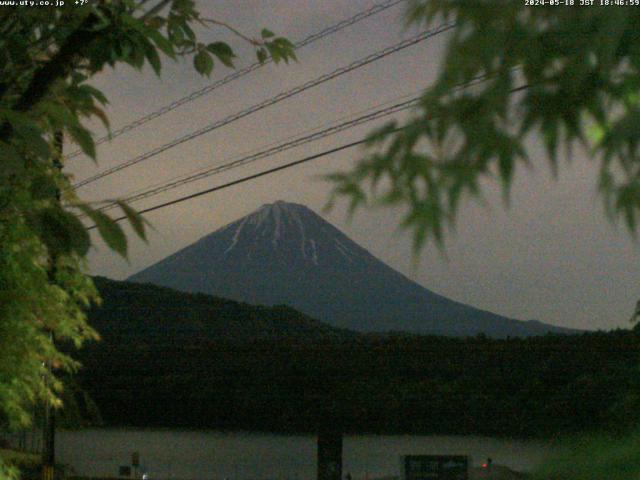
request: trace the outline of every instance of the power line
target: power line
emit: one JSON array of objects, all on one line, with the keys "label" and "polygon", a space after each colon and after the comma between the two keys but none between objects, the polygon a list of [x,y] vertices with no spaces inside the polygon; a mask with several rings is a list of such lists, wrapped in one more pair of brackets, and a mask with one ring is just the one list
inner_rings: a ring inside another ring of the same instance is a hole
[{"label": "power line", "polygon": [[[254,174],[217,186],[210,188],[169,201],[138,211],[140,215],[164,208],[208,194],[221,190],[280,171],[305,163],[366,143],[369,138],[364,138],[359,140],[352,142],[294,161]],[[524,84],[509,90],[509,94],[511,94],[522,91],[530,87],[530,84]],[[474,85],[477,81],[487,77],[481,76],[463,85],[456,87],[456,89],[464,88]],[[127,215],[112,219],[117,222],[127,219]],[[400,131],[405,127],[399,127],[387,133],[392,133]],[[88,231],[98,227],[94,225],[87,228]]]},{"label": "power line", "polygon": [[448,22],[433,30],[428,30],[347,65],[277,95],[267,100],[225,118],[189,134],[183,136],[132,159],[90,177],[77,183],[73,187],[77,189],[109,175],[153,157],[174,147],[198,137],[282,101],[328,81],[350,72],[442,33],[455,27],[455,23]]},{"label": "power line", "polygon": [[[351,114],[342,117],[333,122],[304,131],[245,153],[220,165],[209,166],[181,175],[176,176],[166,181],[157,183],[144,188],[139,188],[131,192],[123,198],[123,201],[131,203],[181,186],[235,168],[240,167],[253,162],[282,152],[335,134],[354,127],[411,107],[419,98],[420,91],[394,97],[394,98]],[[451,92],[463,90],[486,81],[490,76],[484,74],[476,77],[470,81],[457,85]],[[110,203],[99,210],[104,211],[117,207],[117,203]]]},{"label": "power line", "polygon": [[[128,203],[136,202],[202,179],[224,172],[291,149],[338,133],[410,108],[417,105],[420,97],[418,96],[411,99],[361,116],[356,118],[298,138],[246,156],[228,163],[209,168],[199,172],[126,197],[122,200]],[[104,211],[117,207],[117,203],[112,203],[99,210]]]},{"label": "power line", "polygon": [[[378,104],[341,117],[332,122],[326,122],[322,125],[302,131],[284,138],[236,156],[221,165],[207,166],[172,178],[163,182],[158,182],[145,188],[140,188],[131,192],[124,197],[124,201],[138,201],[138,196],[149,193],[154,193],[158,189],[173,186],[180,186],[190,180],[194,181],[218,173],[219,169],[225,171],[229,169],[239,167],[257,160],[286,150],[290,147],[296,147],[314,141],[319,137],[323,138],[348,128],[347,123],[355,122],[367,116],[375,114],[374,110],[379,110],[392,104],[408,99],[417,98],[420,90],[385,101]],[[322,135],[325,131],[328,135]]]},{"label": "power line", "polygon": [[[252,149],[251,151],[245,151],[235,155],[231,158],[223,158],[222,161],[226,163],[234,162],[244,157],[256,154],[265,150],[299,138],[334,126],[340,123],[371,112],[375,110],[389,105],[415,96],[423,90],[419,90],[402,96],[396,96],[392,99],[357,111],[340,117],[333,121],[314,126],[295,133]],[[179,174],[165,180],[156,182],[147,186],[138,188],[129,192],[123,197],[125,200],[152,189],[158,188],[173,182],[185,179],[189,177],[210,171],[216,166],[209,164],[202,167],[190,171],[183,174]]]},{"label": "power line", "polygon": [[280,102],[321,84],[369,64],[387,56],[409,47],[455,27],[455,23],[447,23],[433,30],[429,30],[391,46],[317,78],[279,94],[267,100],[225,118],[189,134],[185,135],[132,159],[101,172],[75,184],[73,188],[79,188],[111,174],[151,158],[174,147],[229,124],[233,122]]},{"label": "power line", "polygon": [[[251,175],[211,188],[191,194],[145,209],[138,211],[140,215],[183,202],[197,197],[233,186],[295,166],[360,145],[367,141],[367,138],[356,141],[313,155],[276,167]],[[126,215],[112,219],[117,222],[127,219]],[[98,227],[94,225],[87,228],[88,231]]]},{"label": "power line", "polygon": [[[421,95],[409,94],[399,98],[413,97],[408,100],[396,103],[386,107],[380,108],[384,103],[368,109],[368,113],[361,115],[357,117],[302,136],[288,137],[293,139],[270,146],[226,163],[202,169],[187,175],[175,178],[167,182],[155,185],[145,190],[140,189],[123,198],[122,202],[131,203],[136,202],[202,179],[228,171],[283,152],[336,134],[370,122],[411,108],[418,105]],[[467,88],[485,81],[487,77],[483,75],[471,81],[459,86],[455,90]],[[105,211],[118,207],[117,201],[99,209]]]},{"label": "power line", "polygon": [[[160,117],[177,108],[211,92],[272,62],[270,57],[262,63],[256,62],[233,73],[215,82],[170,103],[130,123],[125,125],[110,133],[99,138],[95,142],[96,146],[120,136],[145,124],[156,118]],[[294,44],[294,49],[297,50],[351,26],[367,18],[382,12],[407,0],[387,0],[371,7],[320,31],[313,34]],[[79,149],[65,156],[68,160],[81,154],[83,150]]]}]

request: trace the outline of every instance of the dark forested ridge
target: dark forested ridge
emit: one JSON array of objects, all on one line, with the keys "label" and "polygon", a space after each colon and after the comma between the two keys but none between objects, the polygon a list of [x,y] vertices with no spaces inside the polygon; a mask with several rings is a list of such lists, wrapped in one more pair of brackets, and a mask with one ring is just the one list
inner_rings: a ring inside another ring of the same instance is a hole
[{"label": "dark forested ridge", "polygon": [[357,335],[347,330],[336,328],[317,321],[287,306],[262,307],[202,294],[191,294],[152,285],[115,281],[97,276],[94,281],[104,301],[101,307],[91,309],[89,313],[91,325],[99,331],[109,345],[120,344],[152,345],[156,347],[175,346],[186,346],[194,342],[225,339],[239,341],[287,337],[309,339],[322,339],[335,337],[348,338]]},{"label": "dark forested ridge", "polygon": [[638,335],[633,331],[595,332],[570,336],[554,335],[496,340],[485,337],[460,338],[408,335],[361,335],[329,327],[286,308],[255,307],[200,295],[185,294],[158,287],[95,279],[105,301],[101,308],[90,311],[90,322],[102,333],[103,341],[82,349],[80,382],[98,404],[106,424],[151,427],[173,427],[312,432],[330,422],[348,432],[446,433],[527,436],[542,436],[600,428],[621,430],[639,420],[638,375]]}]

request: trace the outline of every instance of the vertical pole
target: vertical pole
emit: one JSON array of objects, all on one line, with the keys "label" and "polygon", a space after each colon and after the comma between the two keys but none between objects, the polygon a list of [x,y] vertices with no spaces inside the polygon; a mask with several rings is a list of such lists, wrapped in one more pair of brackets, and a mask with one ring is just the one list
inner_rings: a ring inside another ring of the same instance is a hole
[{"label": "vertical pole", "polygon": [[[42,480],[54,480],[55,451],[55,411],[52,407],[49,401],[46,402],[45,410],[42,449]],[[49,373],[51,373],[51,366],[49,363]]]},{"label": "vertical pole", "polygon": [[[50,474],[52,478],[55,461],[55,427],[56,419],[55,410],[49,402],[47,402],[45,414],[45,432],[43,440],[43,466],[48,466],[51,470]],[[51,363],[48,367],[49,371],[51,375]],[[53,343],[53,335],[51,334],[51,340]]]},{"label": "vertical pole", "polygon": [[[55,428],[56,418],[55,411],[50,402],[47,401],[45,407],[42,453],[42,480],[54,480],[55,472]],[[54,135],[54,153],[53,164],[58,170],[62,170],[62,163],[63,143],[64,139],[62,131],[56,131]],[[50,282],[55,282],[56,266],[56,258],[50,258],[50,262],[48,274]],[[56,189],[55,197],[58,203],[60,200],[60,191]],[[51,377],[52,367],[50,361],[47,366],[49,375]],[[53,332],[50,332],[50,339],[53,344],[54,341]]]}]

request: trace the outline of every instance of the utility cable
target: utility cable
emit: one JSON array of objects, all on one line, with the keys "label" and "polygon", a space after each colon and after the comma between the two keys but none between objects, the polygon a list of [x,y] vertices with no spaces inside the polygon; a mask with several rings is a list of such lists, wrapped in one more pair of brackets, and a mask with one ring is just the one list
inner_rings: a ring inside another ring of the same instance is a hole
[{"label": "utility cable", "polygon": [[[167,182],[154,184],[146,189],[138,189],[120,200],[130,204],[179,187],[232,169],[241,167],[261,159],[275,155],[299,146],[319,140],[387,116],[411,108],[419,103],[420,95],[414,92],[360,111],[361,115],[355,118],[351,117],[347,120],[321,129],[307,130],[307,132],[311,132],[288,137],[285,141],[272,143],[265,148],[260,149],[225,163],[197,170],[185,175],[175,177]],[[480,75],[474,79],[458,86],[453,89],[454,92],[474,86],[487,80],[488,75]],[[112,202],[98,209],[103,212],[118,207],[118,202]],[[384,106],[393,102],[397,103],[389,106]]]},{"label": "utility cable", "polygon": [[[342,125],[348,122],[353,122],[364,116],[389,105],[395,103],[418,96],[422,89],[403,95],[394,97],[378,104],[371,106],[348,115],[344,115],[332,122],[327,122],[322,125],[302,131],[254,149],[236,156],[231,160],[224,160],[223,165],[206,166],[171,178],[130,192],[123,197],[123,201],[137,201],[138,197],[142,195],[146,198],[148,193],[153,194],[158,189],[173,186],[178,183],[191,183],[187,180],[197,180],[215,174],[217,169],[227,170],[248,163],[258,156],[263,159],[274,147],[278,147],[277,151],[272,153],[279,153],[284,150],[285,144],[295,139],[297,147],[306,142],[300,142],[305,139],[312,142],[317,137],[328,130],[332,130],[336,133],[343,130]],[[453,92],[468,88],[485,81],[491,77],[491,75],[482,74],[469,81],[456,86],[452,91]],[[519,67],[514,67],[511,71],[518,71]],[[101,208],[109,209],[111,204]],[[323,138],[330,135],[322,135]]]},{"label": "utility cable", "polygon": [[94,182],[107,176],[153,157],[174,147],[189,141],[249,115],[301,93],[314,87],[364,66],[452,29],[456,26],[454,22],[448,22],[432,30],[428,30],[347,65],[309,81],[290,90],[281,93],[269,99],[209,125],[196,131],[178,138],[159,147],[90,177],[77,183],[72,187],[76,189]]},{"label": "utility cable", "polygon": [[[122,201],[129,203],[135,202],[217,174],[252,163],[258,160],[275,155],[299,146],[328,137],[349,129],[410,108],[417,105],[420,97],[419,96],[407,101],[368,114],[314,133],[275,146],[222,165],[215,166],[194,174],[124,198]],[[117,207],[116,203],[102,207],[101,212]]]},{"label": "utility cable", "polygon": [[392,98],[380,103],[340,117],[330,122],[326,122],[311,128],[306,129],[260,146],[233,156],[232,158],[228,158],[223,159],[222,164],[207,165],[153,184],[135,189],[122,197],[124,201],[151,190],[162,187],[174,182],[182,181],[200,174],[204,174],[227,164],[233,163],[243,158],[259,154],[267,150],[277,146],[282,146],[284,143],[299,139],[304,136],[308,136],[330,128],[334,128],[340,123],[354,120],[356,118],[382,108],[417,96],[423,89]]},{"label": "utility cable", "polygon": [[[203,195],[224,189],[264,176],[283,170],[345,150],[365,143],[368,139],[365,138],[357,141],[342,145],[338,147],[285,164],[217,186],[198,192],[188,195],[157,205],[138,211],[140,215],[173,205],[199,197]],[[127,219],[126,215],[112,219],[117,222]],[[98,227],[94,225],[87,228],[88,231]]]},{"label": "utility cable", "polygon": [[[256,62],[234,72],[225,77],[168,104],[130,123],[125,125],[110,133],[99,138],[95,142],[96,146],[116,138],[147,123],[156,118],[160,117],[181,106],[188,103],[256,70],[273,61],[271,57],[262,62]],[[382,12],[407,0],[387,0],[371,7],[320,31],[310,35],[294,44],[294,49],[298,50],[304,47],[353,25],[367,18]],[[79,149],[65,156],[68,160],[80,155],[83,151]]]},{"label": "utility cable", "polygon": [[[367,143],[370,139],[365,138],[352,142],[294,161],[251,175],[194,193],[190,194],[141,210],[137,213],[141,215],[177,204],[211,193],[253,180],[280,171],[305,163],[330,155]],[[526,84],[510,89],[509,93],[513,93],[521,91],[530,87],[530,85]],[[112,219],[117,222],[127,219],[127,215]],[[386,133],[394,133],[402,130],[406,127],[399,127]],[[98,227],[94,225],[87,228],[88,231]]]}]

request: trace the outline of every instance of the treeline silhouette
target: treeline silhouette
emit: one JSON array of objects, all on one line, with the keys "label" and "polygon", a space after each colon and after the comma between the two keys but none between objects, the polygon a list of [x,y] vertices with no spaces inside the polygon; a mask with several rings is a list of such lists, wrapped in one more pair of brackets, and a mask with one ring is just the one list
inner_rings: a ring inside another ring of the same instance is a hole
[{"label": "treeline silhouette", "polygon": [[107,426],[121,426],[260,430],[286,432],[313,432],[328,426],[350,433],[476,434],[497,436],[546,437],[564,433],[595,430],[624,431],[640,421],[638,333],[626,330],[497,340],[484,337],[452,338],[398,334],[364,335],[328,327],[286,307],[256,307],[202,295],[185,294],[157,287],[96,279],[105,303],[90,312],[91,323],[102,333],[104,339],[81,350],[79,382],[96,403]]}]

